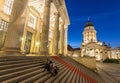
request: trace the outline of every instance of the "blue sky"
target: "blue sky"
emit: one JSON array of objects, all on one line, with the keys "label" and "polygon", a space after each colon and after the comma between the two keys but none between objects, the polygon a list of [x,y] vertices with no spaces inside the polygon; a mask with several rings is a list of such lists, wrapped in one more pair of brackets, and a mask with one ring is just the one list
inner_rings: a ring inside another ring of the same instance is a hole
[{"label": "blue sky", "polygon": [[101,41],[102,42],[110,43],[112,48],[119,46],[120,46],[120,0],[64,0],[66,1],[66,5],[67,7],[70,20],[71,23],[68,30],[68,44],[70,44],[73,48],[77,48],[80,47],[83,37],[82,33],[84,28],[85,23],[86,24],[88,17],[90,17],[90,19],[93,23],[97,32],[97,39]]}]

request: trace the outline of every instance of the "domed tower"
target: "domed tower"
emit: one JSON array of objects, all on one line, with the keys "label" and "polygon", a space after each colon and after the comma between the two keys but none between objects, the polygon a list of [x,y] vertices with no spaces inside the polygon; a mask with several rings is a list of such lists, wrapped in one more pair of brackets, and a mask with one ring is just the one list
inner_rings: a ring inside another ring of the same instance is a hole
[{"label": "domed tower", "polygon": [[88,19],[88,21],[85,26],[84,28],[83,37],[83,45],[84,45],[91,42],[97,42],[96,33],[96,31],[92,22]]}]

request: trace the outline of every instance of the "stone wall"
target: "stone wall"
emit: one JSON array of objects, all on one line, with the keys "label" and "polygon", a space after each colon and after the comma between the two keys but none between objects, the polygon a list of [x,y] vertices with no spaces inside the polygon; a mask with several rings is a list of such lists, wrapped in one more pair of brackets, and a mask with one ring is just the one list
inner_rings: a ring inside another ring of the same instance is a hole
[{"label": "stone wall", "polygon": [[94,70],[95,68],[96,70],[96,59],[92,57],[79,57],[75,58],[74,56],[73,60],[74,59],[85,66],[89,68]]}]

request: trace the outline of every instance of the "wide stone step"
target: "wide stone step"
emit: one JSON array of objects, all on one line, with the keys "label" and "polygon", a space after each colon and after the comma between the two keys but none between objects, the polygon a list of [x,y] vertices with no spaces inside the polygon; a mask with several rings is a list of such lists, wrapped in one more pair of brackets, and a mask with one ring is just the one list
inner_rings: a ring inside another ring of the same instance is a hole
[{"label": "wide stone step", "polygon": [[74,77],[75,73],[73,70],[72,72],[69,76],[69,78],[64,82],[68,83],[72,83],[71,81],[73,80],[74,82],[72,82],[75,83],[75,80],[73,77]]},{"label": "wide stone step", "polygon": [[12,61],[25,60],[30,60],[30,58],[13,58],[15,57],[9,58],[1,58],[0,56],[0,62]]},{"label": "wide stone step", "polygon": [[12,57],[0,57],[0,62],[13,61],[26,60],[47,60],[47,58],[45,57],[25,57],[19,56],[21,57],[10,56]]},{"label": "wide stone step", "polygon": [[[40,75],[39,73],[35,75],[31,75],[33,76],[25,79],[25,80],[19,82],[22,83],[30,83],[38,79],[40,80],[38,81],[43,81],[48,79],[49,78],[45,79],[46,78],[45,75],[46,77],[48,73],[46,73],[48,72],[44,73],[42,71]],[[61,65],[55,64],[60,68],[64,67],[62,66],[64,65]],[[42,78],[43,77],[45,78]]]},{"label": "wide stone step", "polygon": [[0,83],[17,83],[21,81],[22,80],[26,79],[39,73],[44,72],[44,69],[38,69],[40,70],[32,71],[32,72],[21,75],[10,79],[2,82]]},{"label": "wide stone step", "polygon": [[80,83],[79,80],[80,74],[79,76],[76,72],[73,78],[74,80],[75,78],[75,82],[73,79],[71,82],[72,83]]},{"label": "wide stone step", "polygon": [[27,65],[31,64],[42,63],[44,62],[41,61],[36,61],[32,62],[27,62],[21,63],[17,64],[19,63],[13,64],[4,65],[0,66],[0,70],[4,70],[5,69],[18,67]]},{"label": "wide stone step", "polygon": [[29,78],[23,79],[25,80],[18,82],[21,83],[32,83],[36,80],[48,74],[48,72],[42,72],[40,73],[39,73],[33,76],[30,76]]},{"label": "wide stone step", "polygon": [[68,69],[64,66],[62,66],[62,67],[58,72],[58,73],[54,78],[54,76],[46,80],[44,83],[51,83],[61,75]]},{"label": "wide stone step", "polygon": [[[46,83],[44,82],[52,77],[54,76],[51,76],[51,73],[47,73],[49,74],[43,76],[43,77],[40,78],[33,82],[36,83]],[[65,67],[62,65],[57,65],[57,67],[61,70]],[[49,81],[48,83],[50,83]]]},{"label": "wide stone step", "polygon": [[64,71],[65,72],[61,74],[57,79],[53,80],[53,83],[59,83],[66,75],[70,70],[68,68]]},{"label": "wide stone step", "polygon": [[45,83],[43,82],[51,77],[51,74],[49,73],[45,75],[33,82],[34,83]]},{"label": "wide stone step", "polygon": [[60,83],[65,83],[69,76],[71,75],[72,71],[70,69],[69,72],[62,78],[64,79],[61,79]]},{"label": "wide stone step", "polygon": [[41,66],[43,64],[41,63],[34,63],[32,64],[28,64],[24,66],[17,67],[8,69],[0,70],[0,75],[4,75],[10,73],[19,71],[31,68],[37,66]]},{"label": "wide stone step", "polygon": [[15,61],[10,61],[0,62],[0,67],[2,65],[15,64],[23,63],[28,62],[32,62],[32,60],[19,60]]},{"label": "wide stone step", "polygon": [[18,76],[28,73],[33,72],[31,71],[35,71],[42,68],[42,66],[38,66],[38,64],[36,67],[27,69],[20,71],[15,72],[3,75],[0,76],[0,81],[4,81]]}]

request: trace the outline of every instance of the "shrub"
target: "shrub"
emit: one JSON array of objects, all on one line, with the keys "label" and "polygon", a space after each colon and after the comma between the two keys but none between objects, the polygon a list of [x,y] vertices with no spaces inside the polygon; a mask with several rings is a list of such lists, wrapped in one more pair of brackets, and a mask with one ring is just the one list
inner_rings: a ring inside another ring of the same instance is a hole
[{"label": "shrub", "polygon": [[119,63],[119,60],[117,59],[108,59],[108,58],[104,60],[103,63]]}]

